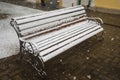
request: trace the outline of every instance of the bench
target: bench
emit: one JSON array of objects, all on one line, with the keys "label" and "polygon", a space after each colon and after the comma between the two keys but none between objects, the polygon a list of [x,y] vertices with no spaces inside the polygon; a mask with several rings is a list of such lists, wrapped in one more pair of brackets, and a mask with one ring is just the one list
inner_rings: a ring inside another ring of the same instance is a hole
[{"label": "bench", "polygon": [[46,74],[44,70],[44,63],[49,60],[65,51],[74,46],[80,43],[93,36],[99,34],[97,33],[103,32],[103,27],[102,29],[101,24],[104,22],[99,18],[95,18],[87,17],[85,9],[81,5],[77,6],[71,7],[52,11],[46,12],[30,15],[19,17],[12,18],[10,24],[12,25],[16,32],[17,33],[20,44],[20,56],[22,59],[24,54],[29,55],[28,60],[28,61],[38,72],[41,76],[46,75]]}]

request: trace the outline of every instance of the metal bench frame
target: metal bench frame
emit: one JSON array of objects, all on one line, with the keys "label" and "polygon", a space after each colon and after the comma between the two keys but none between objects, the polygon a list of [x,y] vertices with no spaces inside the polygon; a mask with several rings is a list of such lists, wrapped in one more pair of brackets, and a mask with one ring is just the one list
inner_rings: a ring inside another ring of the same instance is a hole
[{"label": "metal bench frame", "polygon": [[[28,57],[27,62],[28,62],[33,66],[35,70],[37,70],[39,75],[43,78],[45,78],[46,74],[45,71],[45,67],[44,62],[42,58],[39,54],[39,51],[37,51],[38,49],[37,45],[35,43],[29,42],[20,37],[21,35],[19,30],[15,28],[19,27],[15,24],[17,24],[15,20],[15,19],[19,19],[26,18],[26,19],[30,17],[33,17],[39,15],[43,15],[49,13],[49,12],[42,12],[44,13],[39,14],[41,13],[37,14],[31,15],[19,17],[17,17],[13,19],[12,19],[10,23],[15,30],[18,36],[20,45],[20,60],[23,59],[24,54],[28,55],[27,59]],[[102,19],[97,17],[91,18],[93,17],[86,17],[86,19],[91,21],[91,20],[96,22],[96,24],[102,25],[103,23]],[[28,47],[28,44],[31,48],[31,50],[27,49],[26,46],[27,45]],[[65,9],[60,9],[62,10],[55,10],[58,12],[63,10]],[[98,36],[101,37],[103,38],[103,31],[101,35],[102,36]],[[52,11],[50,12],[55,12],[56,11]],[[68,9],[70,8],[65,8]],[[80,5],[79,7],[81,7]]]}]

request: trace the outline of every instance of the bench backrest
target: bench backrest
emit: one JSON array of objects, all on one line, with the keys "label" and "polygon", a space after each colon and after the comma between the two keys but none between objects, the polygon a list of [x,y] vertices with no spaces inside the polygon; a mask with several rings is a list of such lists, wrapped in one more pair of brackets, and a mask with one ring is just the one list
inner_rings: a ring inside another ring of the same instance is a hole
[{"label": "bench backrest", "polygon": [[86,15],[84,7],[80,6],[74,6],[76,7],[65,8],[67,9],[62,9],[54,11],[45,12],[38,14],[30,15],[22,17],[20,17],[12,18],[12,24],[14,27],[18,35],[18,37],[22,37],[22,38],[26,39],[30,38],[39,34],[44,34],[42,33],[48,32],[53,30],[58,29],[62,27],[66,27],[66,26],[74,24],[74,23],[82,21],[86,19]]}]

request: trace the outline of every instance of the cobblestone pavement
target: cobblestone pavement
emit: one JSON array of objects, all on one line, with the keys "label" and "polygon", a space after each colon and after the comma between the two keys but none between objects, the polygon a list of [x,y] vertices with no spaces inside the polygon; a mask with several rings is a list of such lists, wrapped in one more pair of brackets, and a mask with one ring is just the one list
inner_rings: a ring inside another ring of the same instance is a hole
[{"label": "cobblestone pavement", "polygon": [[[60,55],[45,63],[46,71],[48,75],[47,78],[47,80],[120,80],[120,32],[119,34],[120,30],[120,19],[119,21],[120,16],[118,15],[102,14],[104,13],[94,12],[88,11],[89,14],[88,15],[92,16],[96,16],[94,15],[101,17],[104,21],[105,23],[101,26],[103,26],[105,30],[104,39],[103,41],[98,41],[95,36],[87,40],[68,50]],[[0,60],[0,80],[42,80],[40,76],[39,77],[37,73],[28,63],[24,62],[21,62],[16,59],[18,59],[18,55],[10,57]]]}]

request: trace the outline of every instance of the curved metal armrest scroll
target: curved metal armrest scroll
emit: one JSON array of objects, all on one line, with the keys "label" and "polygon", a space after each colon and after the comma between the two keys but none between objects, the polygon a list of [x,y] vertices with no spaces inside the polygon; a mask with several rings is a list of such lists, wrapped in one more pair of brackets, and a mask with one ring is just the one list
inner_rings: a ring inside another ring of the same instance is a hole
[{"label": "curved metal armrest scroll", "polygon": [[25,40],[22,39],[22,38],[18,38],[21,39],[19,40],[23,42],[23,46],[25,50],[30,52],[31,53],[35,56],[39,56],[39,53],[37,45],[31,42],[29,42]]},{"label": "curved metal armrest scroll", "polygon": [[[41,71],[45,69],[45,67],[44,62],[42,58],[39,54],[39,51],[37,45],[31,42],[24,40],[21,38],[18,39],[24,44],[22,45],[24,49],[28,54],[30,56],[28,56],[30,60],[28,61],[31,65],[32,64],[33,67],[37,70],[40,75],[41,75]],[[39,70],[39,64],[40,66],[41,64],[40,68],[41,67]]]},{"label": "curved metal armrest scroll", "polygon": [[88,20],[93,20],[98,23],[103,24],[103,20],[101,18],[97,17],[87,17]]},{"label": "curved metal armrest scroll", "polygon": [[14,29],[16,32],[19,38],[20,36],[20,32],[17,27],[15,21],[12,19],[10,22],[10,24]]},{"label": "curved metal armrest scroll", "polygon": [[24,42],[23,45],[24,49],[34,56],[35,59],[36,57],[36,61],[38,57],[39,58],[38,62],[39,60],[42,65],[42,69],[44,69],[45,65],[44,67],[44,62],[42,58],[39,54],[39,51],[37,45],[31,42],[23,40],[21,37],[20,40]]}]

